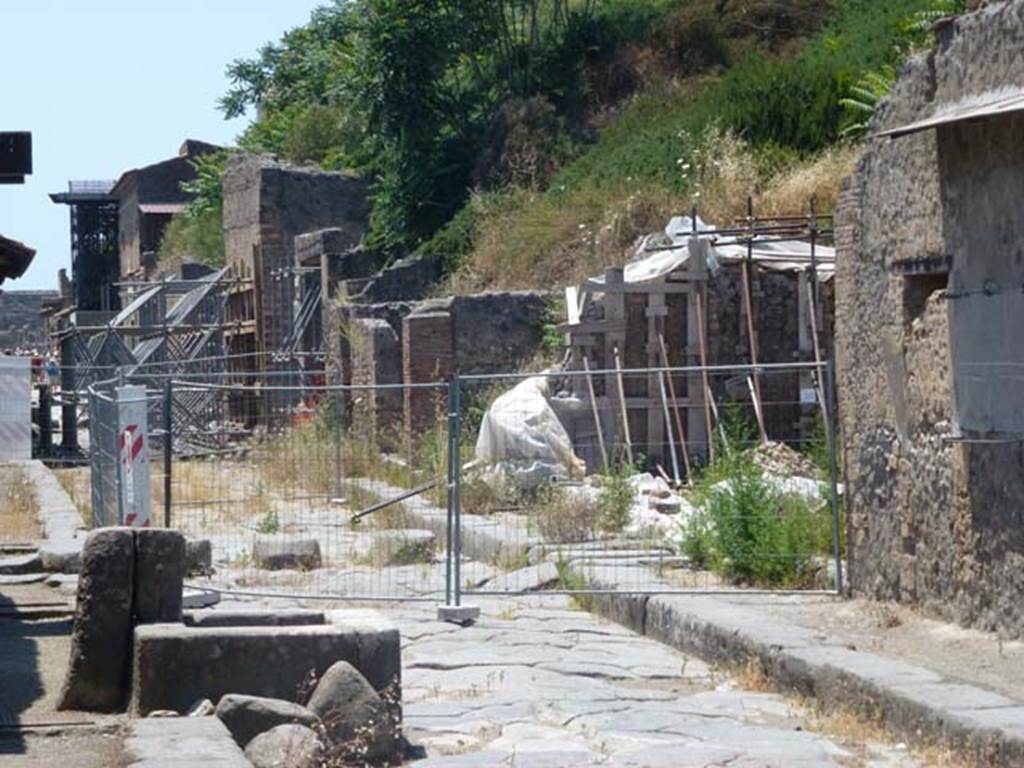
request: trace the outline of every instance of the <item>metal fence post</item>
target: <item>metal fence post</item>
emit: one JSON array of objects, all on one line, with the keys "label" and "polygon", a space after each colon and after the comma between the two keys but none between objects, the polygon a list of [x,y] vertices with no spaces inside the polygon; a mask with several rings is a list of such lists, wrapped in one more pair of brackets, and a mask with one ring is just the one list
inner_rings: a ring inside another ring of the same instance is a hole
[{"label": "metal fence post", "polygon": [[829,478],[831,495],[832,515],[832,535],[836,572],[836,589],[839,594],[843,594],[844,588],[841,545],[840,547],[840,502],[838,490],[838,468],[837,433],[838,423],[833,360],[829,359],[825,364],[825,379],[824,396],[826,400],[828,417],[828,425],[827,434],[829,454]]},{"label": "metal fence post", "polygon": [[461,382],[458,374],[454,374],[450,381],[448,395],[448,442],[447,475],[448,491],[447,495],[446,578],[446,604],[438,609],[439,619],[463,625],[471,624],[479,616],[480,610],[477,606],[461,605],[461,462],[460,447],[461,415]]},{"label": "metal fence post", "polygon": [[452,446],[450,450],[449,463],[453,476],[453,509],[454,527],[452,535],[454,548],[453,569],[454,605],[461,606],[461,458],[460,454],[461,410],[461,384],[459,376],[455,374],[452,378],[451,387],[451,399],[453,406]]},{"label": "metal fence post", "polygon": [[333,400],[333,404],[335,412],[334,424],[335,430],[334,461],[334,472],[335,476],[334,491],[335,500],[343,498],[342,489],[342,448],[343,426],[343,400],[341,390],[335,390]]},{"label": "metal fence post", "polygon": [[173,406],[173,385],[172,380],[168,379],[165,384],[164,397],[164,416],[163,420],[164,434],[163,445],[164,481],[164,527],[170,528],[172,524],[171,509],[172,504],[173,428],[172,410]]},{"label": "metal fence post", "polygon": [[453,573],[453,552],[454,506],[454,485],[455,467],[454,454],[455,446],[453,442],[455,431],[456,409],[454,398],[455,391],[453,386],[449,386],[447,397],[447,458],[446,481],[446,504],[447,510],[445,564],[445,605],[453,605],[453,591],[452,587]]}]

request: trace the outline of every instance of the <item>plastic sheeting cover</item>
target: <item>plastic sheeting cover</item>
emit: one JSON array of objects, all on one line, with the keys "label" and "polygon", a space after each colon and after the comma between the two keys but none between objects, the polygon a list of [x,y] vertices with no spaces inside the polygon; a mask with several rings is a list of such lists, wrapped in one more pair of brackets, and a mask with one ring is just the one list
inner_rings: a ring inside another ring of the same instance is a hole
[{"label": "plastic sheeting cover", "polygon": [[[702,239],[710,239],[713,244],[709,251],[709,268],[715,272],[718,261],[732,261],[747,258],[747,245],[736,241],[734,237],[715,239],[713,233],[715,227],[697,217],[695,228],[693,218],[686,216],[676,216],[671,219],[662,232],[644,236],[635,251],[635,259],[623,266],[624,283],[641,283],[655,281],[684,266],[690,255],[690,240],[695,229],[702,233]],[[811,250],[809,243],[797,240],[756,242],[752,249],[752,259],[762,268],[779,271],[801,271],[807,268]],[[819,260],[818,269],[819,279],[829,280],[834,272],[835,249],[816,244],[815,253]],[[606,278],[602,275],[589,279],[589,284],[602,284]]]},{"label": "plastic sheeting cover", "polygon": [[511,484],[520,487],[535,487],[554,478],[582,475],[585,465],[574,453],[571,439],[549,403],[550,389],[546,376],[527,378],[496,399],[483,416],[475,450],[476,459],[485,466],[483,474],[485,481],[493,485]]}]

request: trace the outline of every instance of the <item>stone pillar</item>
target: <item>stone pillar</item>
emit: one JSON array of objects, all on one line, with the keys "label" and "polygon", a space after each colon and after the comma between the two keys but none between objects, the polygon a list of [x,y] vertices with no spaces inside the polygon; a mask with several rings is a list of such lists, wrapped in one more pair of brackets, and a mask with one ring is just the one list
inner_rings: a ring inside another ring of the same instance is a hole
[{"label": "stone pillar", "polygon": [[[453,372],[454,364],[453,355],[452,318],[448,311],[408,315],[403,321],[402,359],[404,384],[448,381]],[[406,389],[404,393],[405,431],[410,438],[435,426],[444,410],[444,395],[439,389]]]},{"label": "stone pillar", "polygon": [[350,328],[350,337],[352,368],[352,386],[365,388],[352,391],[352,430],[354,434],[386,449],[397,448],[403,422],[403,398],[401,389],[374,389],[380,385],[393,385],[402,383],[402,350],[396,333],[386,321],[374,318],[354,319]]}]

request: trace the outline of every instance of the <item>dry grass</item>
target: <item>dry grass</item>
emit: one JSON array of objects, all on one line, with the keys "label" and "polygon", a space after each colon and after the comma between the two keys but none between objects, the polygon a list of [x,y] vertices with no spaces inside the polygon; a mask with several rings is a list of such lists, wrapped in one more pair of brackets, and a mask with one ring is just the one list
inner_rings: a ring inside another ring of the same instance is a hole
[{"label": "dry grass", "polygon": [[40,533],[37,516],[39,511],[36,495],[30,478],[19,466],[0,466],[0,540],[10,543],[31,541],[39,537]]},{"label": "dry grass", "polygon": [[[797,715],[806,720],[808,729],[825,735],[856,754],[856,758],[843,762],[853,768],[868,764],[865,756],[869,745],[891,744],[903,741],[902,737],[885,726],[881,711],[858,711],[847,708],[823,710],[816,700],[788,694],[786,699]],[[973,759],[958,753],[944,745],[918,745],[908,745],[909,754],[918,764],[932,768],[980,768],[989,764],[983,755]],[[760,693],[778,692],[779,688],[768,674],[759,657],[750,657],[745,663],[728,670],[728,674],[739,688]]]},{"label": "dry grass", "polygon": [[711,126],[699,138],[692,156],[679,170],[689,176],[689,192],[681,194],[654,183],[627,180],[619,184],[585,186],[564,197],[521,190],[474,198],[478,216],[473,248],[444,288],[445,292],[468,292],[486,289],[518,289],[577,283],[629,259],[639,236],[662,230],[672,215],[688,214],[694,205],[705,222],[721,226],[746,213],[747,197],[752,196],[759,216],[807,211],[810,198],[815,197],[818,212],[834,210],[843,178],[850,173],[861,149],[856,145],[836,146],[810,158],[786,161],[757,150],[733,134]]},{"label": "dry grass", "polygon": [[92,520],[91,469],[87,467],[78,467],[74,468],[53,470],[54,475],[72,502],[82,515],[86,527],[91,528]]}]

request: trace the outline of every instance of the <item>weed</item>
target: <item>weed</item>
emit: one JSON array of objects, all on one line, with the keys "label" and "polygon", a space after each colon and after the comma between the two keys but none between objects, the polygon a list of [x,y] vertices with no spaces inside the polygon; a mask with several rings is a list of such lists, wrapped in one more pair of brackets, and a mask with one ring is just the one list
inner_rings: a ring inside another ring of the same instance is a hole
[{"label": "weed", "polygon": [[531,518],[545,541],[553,543],[576,543],[593,539],[602,522],[602,509],[599,503],[586,494],[552,486],[546,486],[537,491],[530,512]]},{"label": "weed", "polygon": [[621,467],[603,477],[600,494],[598,498],[599,526],[605,532],[619,532],[628,524],[630,517],[630,510],[633,504],[635,496],[635,490],[629,480],[631,467]]},{"label": "weed", "polygon": [[263,534],[272,534],[280,531],[280,523],[277,513],[273,510],[268,510],[260,520],[257,527],[258,531]]},{"label": "weed", "polygon": [[27,473],[18,466],[0,466],[0,536],[7,541],[26,541],[37,538],[39,534],[37,519],[39,510],[35,491],[31,480]]}]

